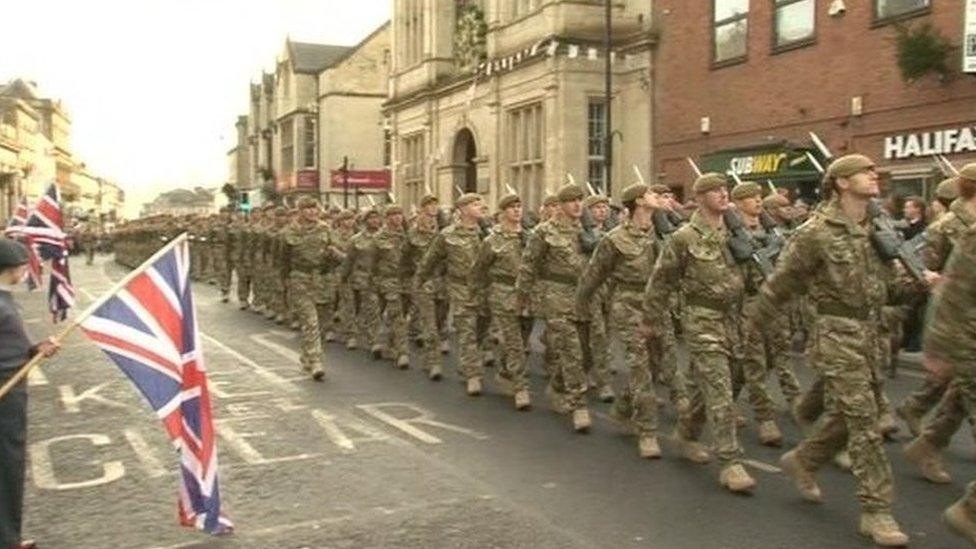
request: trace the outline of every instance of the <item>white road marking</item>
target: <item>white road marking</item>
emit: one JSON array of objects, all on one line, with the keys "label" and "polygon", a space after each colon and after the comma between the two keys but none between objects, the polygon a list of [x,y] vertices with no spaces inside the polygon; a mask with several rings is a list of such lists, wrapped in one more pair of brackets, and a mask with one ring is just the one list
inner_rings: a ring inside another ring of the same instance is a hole
[{"label": "white road marking", "polygon": [[274,457],[266,457],[247,441],[246,439],[265,436],[265,432],[239,432],[229,425],[229,421],[238,421],[243,418],[229,418],[215,421],[217,431],[235,453],[246,462],[252,465],[262,465],[305,460],[322,455],[305,453],[288,456]]},{"label": "white road marking", "polygon": [[83,401],[90,401],[97,402],[109,407],[120,409],[126,409],[130,407],[126,404],[111,400],[99,394],[98,392],[114,382],[112,381],[108,381],[90,388],[76,395],[71,385],[60,385],[59,390],[61,401],[67,413],[81,413],[80,404]]},{"label": "white road marking", "polygon": [[286,390],[291,391],[297,390],[289,381],[270,370],[260,365],[254,361],[210,336],[205,333],[201,332],[201,335],[209,342],[249,367],[258,375],[264,378],[265,380],[280,386]]},{"label": "white road marking", "polygon": [[274,332],[264,332],[266,333],[254,334],[249,335],[249,338],[253,341],[267,348],[284,357],[288,360],[296,364],[301,364],[299,353],[289,348],[268,339]]},{"label": "white road marking", "polygon": [[[51,456],[51,447],[56,443],[71,440],[88,440],[93,446],[104,446],[111,443],[110,437],[102,434],[76,434],[61,436],[36,442],[31,445],[31,467],[32,477],[37,487],[41,489],[61,491],[97,486],[114,482],[125,475],[124,465],[119,461],[112,461],[101,463],[102,469],[102,475],[96,478],[77,482],[59,482],[54,472]],[[93,461],[92,464],[99,465],[99,461]]]},{"label": "white road marking", "polygon": [[780,468],[766,463],[751,459],[742,459],[743,463],[758,470],[773,474],[777,474],[782,472]]},{"label": "white road marking", "polygon": [[28,374],[28,386],[42,386],[49,385],[49,380],[43,372],[40,367],[32,369]]},{"label": "white road marking", "polygon": [[337,421],[336,417],[318,409],[312,409],[311,413],[313,417],[322,428],[328,438],[337,446],[343,450],[349,452],[355,451],[357,443],[384,441],[389,441],[388,436],[364,423],[356,421],[343,421],[342,425],[348,430],[354,431],[362,435],[357,437],[349,437]]},{"label": "white road marking", "polygon": [[156,455],[155,451],[140,433],[134,429],[124,429],[124,435],[133,449],[147,475],[151,478],[163,476],[168,473]]},{"label": "white road marking", "polygon": [[[412,424],[424,425],[466,435],[478,440],[486,440],[490,437],[476,431],[455,425],[434,420],[431,412],[410,403],[383,403],[363,405],[356,405],[356,408],[373,417],[427,444],[439,444],[443,442],[441,439],[418,428]],[[418,416],[408,419],[400,419],[386,412],[385,409],[391,409],[404,408],[415,412]]]}]

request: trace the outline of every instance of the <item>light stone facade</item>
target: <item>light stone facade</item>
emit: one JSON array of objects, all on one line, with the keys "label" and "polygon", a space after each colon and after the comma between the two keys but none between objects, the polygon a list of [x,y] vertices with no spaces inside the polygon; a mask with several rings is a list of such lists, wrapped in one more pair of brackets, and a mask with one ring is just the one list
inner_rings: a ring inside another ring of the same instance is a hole
[{"label": "light stone facade", "polygon": [[[393,53],[388,101],[383,108],[394,142],[394,188],[400,203],[414,205],[429,188],[444,200],[463,192],[480,192],[492,203],[512,186],[530,208],[538,206],[546,193],[554,191],[572,175],[577,182],[592,180],[599,187],[602,176],[602,137],[601,116],[604,93],[604,2],[580,0],[490,0],[466,2],[477,8],[463,8],[464,2],[425,0],[393,0]],[[650,3],[627,0],[613,3],[613,129],[623,137],[614,143],[612,195],[634,180],[633,165],[649,175],[651,107],[649,96],[652,37]],[[483,49],[472,54],[470,34],[481,32]],[[470,9],[480,10],[484,27],[472,29]]]}]

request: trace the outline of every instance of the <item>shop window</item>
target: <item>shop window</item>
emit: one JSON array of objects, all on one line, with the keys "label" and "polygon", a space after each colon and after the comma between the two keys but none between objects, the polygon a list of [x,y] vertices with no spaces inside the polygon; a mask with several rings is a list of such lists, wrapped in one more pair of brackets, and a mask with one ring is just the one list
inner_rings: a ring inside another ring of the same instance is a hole
[{"label": "shop window", "polygon": [[713,63],[720,65],[744,59],[747,53],[747,44],[749,0],[713,0],[714,15],[713,22]]},{"label": "shop window", "polygon": [[508,148],[507,152],[510,182],[520,195],[524,204],[530,209],[538,206],[541,202],[541,196],[544,184],[544,134],[543,111],[541,103],[536,103],[508,111]]},{"label": "shop window", "polygon": [[588,176],[588,180],[594,188],[601,192],[605,192],[605,155],[606,115],[605,102],[601,100],[591,100],[588,104]]},{"label": "shop window", "polygon": [[312,116],[307,116],[305,120],[303,142],[304,146],[303,165],[304,168],[314,168],[316,165],[316,146],[317,142],[316,121]]},{"label": "shop window", "polygon": [[293,119],[289,119],[282,122],[280,128],[281,150],[281,174],[291,174],[294,170],[294,136]]},{"label": "shop window", "polygon": [[874,17],[877,22],[887,22],[888,20],[897,19],[921,13],[927,12],[931,5],[931,0],[874,0]]},{"label": "shop window", "polygon": [[774,29],[774,48],[786,48],[812,42],[815,35],[816,0],[775,0]]}]

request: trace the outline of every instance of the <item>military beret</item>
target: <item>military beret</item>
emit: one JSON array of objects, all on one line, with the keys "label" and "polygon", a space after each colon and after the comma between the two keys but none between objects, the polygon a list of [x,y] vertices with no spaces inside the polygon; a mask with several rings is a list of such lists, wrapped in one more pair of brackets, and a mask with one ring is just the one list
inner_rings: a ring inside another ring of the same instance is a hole
[{"label": "military beret", "polygon": [[976,182],[976,163],[970,163],[965,165],[960,169],[958,177],[971,181]]},{"label": "military beret", "polygon": [[543,200],[543,206],[550,206],[555,205],[559,203],[558,196],[551,194],[547,194]]},{"label": "military beret", "polygon": [[512,193],[510,193],[503,196],[499,199],[497,207],[499,211],[506,209],[513,205],[521,202],[521,199],[519,195]]},{"label": "military beret", "polygon": [[739,200],[747,198],[762,196],[762,189],[759,184],[751,181],[747,181],[739,184],[734,187],[731,192],[731,198],[734,200]]},{"label": "military beret", "polygon": [[959,192],[957,179],[953,177],[954,178],[947,178],[940,182],[936,188],[935,193],[936,198],[950,201],[955,200],[958,196]]},{"label": "military beret", "polygon": [[727,181],[726,176],[714,172],[710,172],[699,176],[694,183],[693,188],[694,192],[698,194],[727,187]]},{"label": "military beret", "polygon": [[262,209],[269,212],[273,211],[276,209],[276,205],[272,202],[268,202],[270,203],[265,204]]},{"label": "military beret", "polygon": [[455,207],[462,207],[470,204],[474,202],[483,199],[481,195],[477,193],[465,193],[458,197],[455,201]]},{"label": "military beret", "polygon": [[664,184],[655,184],[650,186],[649,190],[655,193],[660,194],[673,193],[673,190],[668,186]]},{"label": "military beret", "polygon": [[279,206],[274,209],[274,214],[277,216],[284,216],[288,214],[288,210],[283,206]]},{"label": "military beret", "polygon": [[28,263],[29,258],[27,250],[21,243],[6,237],[0,237],[0,269],[19,266]]},{"label": "military beret", "polygon": [[573,184],[566,184],[557,192],[557,200],[561,203],[577,200],[582,200],[584,196],[584,191],[580,186]]},{"label": "military beret", "polygon": [[313,207],[317,208],[319,207],[319,203],[316,199],[312,197],[307,196],[299,199],[296,205],[298,209],[311,208]]},{"label": "military beret", "polygon": [[647,194],[652,189],[643,183],[636,183],[630,185],[623,190],[621,196],[621,201],[625,203],[633,201]]},{"label": "military beret", "polygon": [[440,202],[437,196],[428,193],[423,196],[420,201],[420,206],[422,207],[432,203]]},{"label": "military beret", "polygon": [[786,207],[790,205],[789,199],[781,194],[777,193],[773,193],[766,197],[763,201],[763,207],[767,209],[773,209],[779,207]]},{"label": "military beret", "polygon": [[403,208],[398,204],[390,204],[385,207],[384,212],[385,215],[403,214]]},{"label": "military beret", "polygon": [[850,154],[839,158],[830,163],[827,169],[827,175],[836,178],[845,178],[874,167],[875,165],[871,159],[863,155],[857,154]]},{"label": "military beret", "polygon": [[583,205],[588,208],[601,203],[609,205],[609,198],[603,195],[596,194],[598,195],[587,196],[583,202]]}]

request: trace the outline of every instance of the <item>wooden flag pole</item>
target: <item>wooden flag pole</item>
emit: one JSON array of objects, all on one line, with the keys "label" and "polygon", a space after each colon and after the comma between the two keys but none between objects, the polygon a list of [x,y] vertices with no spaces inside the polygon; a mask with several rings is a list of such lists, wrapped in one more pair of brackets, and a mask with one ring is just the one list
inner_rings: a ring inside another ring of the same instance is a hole
[{"label": "wooden flag pole", "polygon": [[[70,324],[50,339],[57,345],[66,337],[76,329],[90,316],[109,299],[145,270],[147,266],[153,263],[177,244],[187,238],[187,233],[182,233],[158,251],[141,265],[129,273],[124,277],[107,292],[83,311],[74,317]],[[47,357],[39,352],[23,366],[0,388],[0,401],[9,392],[35,368],[39,366]]]}]

